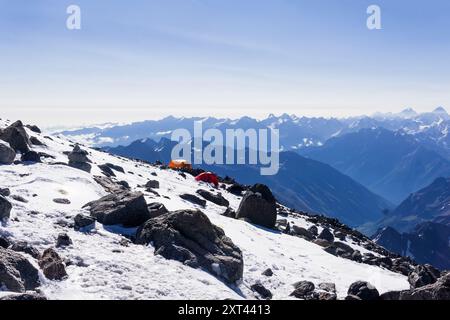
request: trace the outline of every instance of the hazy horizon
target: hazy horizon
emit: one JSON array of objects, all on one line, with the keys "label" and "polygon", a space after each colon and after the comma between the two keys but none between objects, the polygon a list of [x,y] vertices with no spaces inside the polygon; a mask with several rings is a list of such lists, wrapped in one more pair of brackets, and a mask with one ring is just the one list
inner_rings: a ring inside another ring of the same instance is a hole
[{"label": "hazy horizon", "polygon": [[[245,115],[261,119],[271,113],[334,117],[357,116],[377,112],[398,112],[410,106],[420,112],[430,111],[439,106],[450,107],[450,21],[448,17],[450,2],[443,0],[428,1],[426,6],[419,0],[335,1],[278,0],[220,1],[196,0],[146,1],[136,0],[127,2],[98,0],[57,1],[41,0],[0,0],[0,48],[2,52],[0,84],[0,117],[27,121],[46,126],[76,126],[110,122],[128,122],[162,118],[167,115],[184,116],[211,116],[235,118]],[[76,3],[81,9],[81,30],[66,29],[67,7]],[[382,30],[369,30],[366,25],[368,6],[373,4],[381,8]]]}]

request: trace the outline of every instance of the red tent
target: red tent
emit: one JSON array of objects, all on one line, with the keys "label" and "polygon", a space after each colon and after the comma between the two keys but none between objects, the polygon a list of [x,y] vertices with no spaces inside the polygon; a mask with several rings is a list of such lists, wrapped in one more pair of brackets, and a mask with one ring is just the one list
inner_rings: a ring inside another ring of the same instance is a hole
[{"label": "red tent", "polygon": [[201,181],[213,184],[217,187],[219,183],[218,177],[214,174],[210,172],[204,172],[195,177],[196,182],[197,181]]}]

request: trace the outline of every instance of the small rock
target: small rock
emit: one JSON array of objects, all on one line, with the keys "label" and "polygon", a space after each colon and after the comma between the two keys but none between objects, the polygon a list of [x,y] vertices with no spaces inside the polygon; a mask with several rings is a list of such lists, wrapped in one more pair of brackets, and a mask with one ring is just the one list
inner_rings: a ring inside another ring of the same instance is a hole
[{"label": "small rock", "polygon": [[99,168],[105,176],[110,177],[114,177],[116,176],[112,169],[107,165],[105,164],[101,165],[98,165]]},{"label": "small rock", "polygon": [[89,226],[93,225],[95,223],[95,219],[89,216],[88,216],[81,214],[77,214],[74,219],[75,225],[74,223],[74,228],[77,230],[82,229]]},{"label": "small rock", "polygon": [[328,228],[324,228],[320,234],[318,235],[318,239],[321,239],[326,240],[332,243],[334,241],[334,237],[333,235]]},{"label": "small rock", "polygon": [[298,236],[308,241],[310,241],[314,240],[314,235],[306,229],[298,226],[297,225],[293,225],[291,229],[291,234]]},{"label": "small rock", "polygon": [[263,299],[268,300],[272,299],[272,293],[260,283],[256,283],[251,286],[251,290],[259,294]]},{"label": "small rock", "polygon": [[4,197],[0,195],[0,221],[5,220],[10,218],[10,213],[12,209],[12,204]]},{"label": "small rock", "polygon": [[0,164],[10,165],[11,164],[14,162],[16,155],[16,153],[14,149],[10,147],[10,145],[9,144],[5,142],[0,140]]},{"label": "small rock", "polygon": [[38,262],[38,263],[44,274],[47,279],[54,280],[63,280],[67,275],[63,261],[59,255],[58,255],[54,249],[49,248],[45,250]]},{"label": "small rock", "polygon": [[0,247],[5,248],[5,249],[9,247],[10,246],[10,242],[9,241],[6,237],[0,236]]},{"label": "small rock", "polygon": [[317,226],[314,225],[310,227],[309,226],[308,231],[311,233],[315,236],[318,236],[318,230]]},{"label": "small rock", "polygon": [[262,272],[262,275],[269,277],[273,276],[273,272],[271,268],[270,268],[266,269],[266,270]]},{"label": "small rock", "polygon": [[217,205],[227,207],[229,206],[229,201],[224,198],[219,192],[219,194],[215,194],[211,192],[201,189],[200,189],[195,192],[205,199]]},{"label": "small rock", "polygon": [[39,153],[38,153],[34,151],[29,151],[26,153],[22,154],[21,159],[22,162],[32,162],[37,163],[41,162],[40,156]]},{"label": "small rock", "polygon": [[56,245],[56,247],[64,247],[72,245],[72,241],[70,237],[69,237],[67,233],[60,233],[57,238]]},{"label": "small rock", "polygon": [[235,219],[236,217],[236,213],[232,208],[228,207],[221,215],[229,218]]},{"label": "small rock", "polygon": [[37,259],[39,259],[40,255],[39,251],[27,242],[25,241],[18,241],[14,243],[13,243],[10,249],[17,252],[22,252],[28,254],[34,258]]},{"label": "small rock", "polygon": [[148,210],[150,213],[150,217],[153,218],[166,214],[169,212],[165,206],[163,204],[155,202],[156,203],[152,203],[148,204]]},{"label": "small rock", "polygon": [[146,183],[145,187],[148,189],[158,189],[160,188],[160,184],[159,181],[155,180],[150,180]]},{"label": "small rock", "polygon": [[290,295],[295,297],[299,299],[309,299],[312,295],[315,289],[315,284],[309,281],[301,281],[294,284],[295,289]]},{"label": "small rock", "polygon": [[11,193],[9,188],[0,188],[0,196],[6,197],[10,196]]},{"label": "small rock", "polygon": [[182,194],[181,193],[180,198],[182,198],[182,199],[192,203],[198,205],[202,207],[205,207],[206,205],[206,201],[194,195],[190,194]]},{"label": "small rock", "polygon": [[57,199],[53,199],[53,202],[60,204],[71,204],[71,201],[67,199],[63,198],[55,198]]}]

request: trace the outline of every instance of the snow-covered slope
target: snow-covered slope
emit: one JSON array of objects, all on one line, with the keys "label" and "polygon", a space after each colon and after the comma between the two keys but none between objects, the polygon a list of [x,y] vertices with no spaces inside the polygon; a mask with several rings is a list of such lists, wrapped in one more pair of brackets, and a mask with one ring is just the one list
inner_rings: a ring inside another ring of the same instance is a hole
[{"label": "snow-covered slope", "polygon": [[[97,165],[111,163],[123,167],[125,173],[115,172],[118,180],[127,181],[132,189],[143,192],[148,203],[161,202],[170,210],[196,208],[194,204],[181,199],[179,195],[185,193],[194,194],[200,187],[191,175],[184,177],[177,172],[114,156],[85,147],[92,162],[91,174],[67,166],[67,153],[73,149],[73,144],[64,138],[35,133],[27,129],[27,133],[46,144],[32,149],[52,156],[43,159],[43,163],[29,164],[0,165],[0,188],[10,188],[12,195],[23,197],[27,202],[14,200],[15,196],[7,198],[13,205],[10,219],[0,225],[0,235],[6,236],[13,241],[26,240],[41,252],[50,247],[54,247],[57,235],[65,231],[73,241],[73,245],[55,249],[67,262],[68,279],[61,281],[50,281],[41,274],[42,292],[50,299],[250,299],[257,298],[249,287],[259,281],[272,292],[274,299],[289,299],[295,282],[305,280],[316,283],[331,282],[336,283],[338,298],[345,297],[350,284],[358,280],[368,281],[375,285],[381,293],[390,290],[408,289],[409,285],[405,276],[376,266],[372,266],[337,257],[326,252],[320,246],[301,238],[262,228],[244,221],[232,219],[222,216],[224,208],[209,202],[202,210],[214,224],[222,228],[226,234],[243,251],[244,269],[243,281],[231,287],[205,271],[193,269],[178,262],[155,255],[153,247],[132,244],[123,245],[124,234],[133,234],[136,229],[125,229],[119,226],[109,227],[96,223],[95,228],[86,234],[69,227],[77,213],[89,213],[81,206],[108,193],[94,180],[93,176],[103,174]],[[160,181],[159,196],[145,191],[144,184],[151,179]],[[230,207],[237,209],[241,199],[221,189],[222,194],[230,203]],[[301,226],[311,225],[304,216],[292,215],[288,219],[291,223]],[[54,202],[55,197],[69,199],[71,204],[59,204]],[[348,239],[350,245],[364,254],[367,250]],[[274,271],[273,277],[266,277],[261,274],[268,267]],[[0,120],[0,129],[10,123]],[[36,261],[31,256],[26,257],[37,267]],[[210,189],[209,185],[203,184],[203,189]]]}]

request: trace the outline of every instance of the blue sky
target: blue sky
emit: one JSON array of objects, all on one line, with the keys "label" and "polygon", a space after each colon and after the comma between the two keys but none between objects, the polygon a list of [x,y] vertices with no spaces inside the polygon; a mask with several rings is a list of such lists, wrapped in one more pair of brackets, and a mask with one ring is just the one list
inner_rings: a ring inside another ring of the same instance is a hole
[{"label": "blue sky", "polygon": [[[450,107],[450,2],[445,0],[416,1],[346,0],[147,0],[119,1],[115,0],[0,0],[0,117],[19,118],[47,125],[63,125],[125,121],[159,118],[166,115],[209,115],[236,117],[244,114],[257,117],[285,112],[300,115],[346,116],[372,113],[376,111],[399,111],[405,107],[412,107],[420,111],[430,110],[439,105]],[[381,7],[383,29],[371,31],[366,28],[366,8],[374,3]],[[81,7],[81,30],[71,31],[66,29],[66,9],[71,3]]]}]

